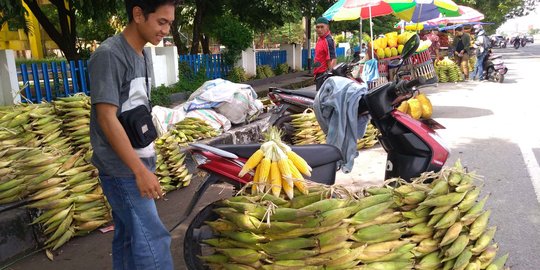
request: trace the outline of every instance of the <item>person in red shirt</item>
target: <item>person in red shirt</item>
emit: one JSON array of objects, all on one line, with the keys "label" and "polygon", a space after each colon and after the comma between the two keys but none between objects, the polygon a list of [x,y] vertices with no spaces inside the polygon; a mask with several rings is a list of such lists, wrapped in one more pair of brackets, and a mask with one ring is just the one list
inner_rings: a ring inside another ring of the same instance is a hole
[{"label": "person in red shirt", "polygon": [[315,75],[316,89],[318,90],[324,81],[316,79],[327,71],[331,70],[335,66],[336,62],[336,54],[335,43],[331,35],[329,27],[329,22],[325,17],[321,17],[316,20],[316,31],[318,38],[315,49],[314,66],[313,74]]},{"label": "person in red shirt", "polygon": [[438,28],[434,28],[430,33],[425,36],[426,39],[431,41],[431,45],[429,49],[430,54],[433,61],[434,62],[439,59],[440,55],[439,53],[440,47],[440,39],[438,35]]}]

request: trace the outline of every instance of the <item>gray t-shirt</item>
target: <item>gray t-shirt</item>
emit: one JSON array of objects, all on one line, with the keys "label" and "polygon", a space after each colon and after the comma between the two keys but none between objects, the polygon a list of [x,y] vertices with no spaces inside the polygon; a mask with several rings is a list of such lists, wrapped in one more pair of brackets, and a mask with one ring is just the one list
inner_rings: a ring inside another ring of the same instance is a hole
[{"label": "gray t-shirt", "polygon": [[[124,112],[143,104],[150,108],[147,92],[151,86],[146,87],[146,74],[148,74],[148,82],[150,82],[151,61],[147,56],[146,63],[147,73],[145,69],[145,62],[144,57],[139,55],[129,44],[121,33],[105,40],[92,55],[88,64],[90,84],[90,93],[92,106],[91,110],[90,135],[93,152],[92,162],[101,174],[119,177],[129,177],[134,175],[114,151],[108,141],[97,121],[95,107],[99,103],[108,103],[118,107],[117,116]],[[154,145],[153,143],[146,147],[135,150],[147,168],[154,172],[156,163]]]}]

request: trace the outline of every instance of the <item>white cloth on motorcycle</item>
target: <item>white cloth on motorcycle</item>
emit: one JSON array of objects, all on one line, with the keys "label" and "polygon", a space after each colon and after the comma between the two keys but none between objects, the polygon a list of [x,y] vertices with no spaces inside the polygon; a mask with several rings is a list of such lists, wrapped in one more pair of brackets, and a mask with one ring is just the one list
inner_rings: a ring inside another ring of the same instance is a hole
[{"label": "white cloth on motorcycle", "polygon": [[314,110],[318,121],[322,129],[326,135],[326,142],[339,148],[344,159],[342,163],[342,171],[349,174],[354,164],[354,159],[358,156],[357,145],[357,140],[364,135],[370,116],[366,115],[359,116],[358,111],[359,103],[362,97],[367,93],[368,89],[365,83],[359,83],[353,80],[342,77],[334,76],[326,80],[314,101]]},{"label": "white cloth on motorcycle", "polygon": [[239,124],[256,117],[263,110],[263,105],[261,101],[257,100],[257,94],[250,85],[234,83],[223,79],[214,79],[206,82],[189,97],[187,106],[185,107],[188,112],[193,110],[202,109],[212,109],[228,118],[234,124]]}]

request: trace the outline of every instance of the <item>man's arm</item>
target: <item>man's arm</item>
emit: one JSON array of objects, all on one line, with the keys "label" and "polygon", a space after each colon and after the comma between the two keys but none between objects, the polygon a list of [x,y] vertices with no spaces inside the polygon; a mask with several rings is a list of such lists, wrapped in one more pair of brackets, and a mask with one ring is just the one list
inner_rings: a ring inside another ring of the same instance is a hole
[{"label": "man's arm", "polygon": [[124,163],[132,170],[135,175],[136,180],[141,196],[151,198],[158,198],[163,194],[156,175],[147,169],[134,150],[124,129],[120,123],[116,115],[118,107],[114,105],[106,103],[96,103],[96,111],[97,121],[112,148]]},{"label": "man's arm", "polygon": [[332,37],[329,35],[328,37],[327,35],[328,53],[328,57],[327,61],[328,69],[330,72],[336,64],[337,60],[336,59],[336,50],[335,43]]}]

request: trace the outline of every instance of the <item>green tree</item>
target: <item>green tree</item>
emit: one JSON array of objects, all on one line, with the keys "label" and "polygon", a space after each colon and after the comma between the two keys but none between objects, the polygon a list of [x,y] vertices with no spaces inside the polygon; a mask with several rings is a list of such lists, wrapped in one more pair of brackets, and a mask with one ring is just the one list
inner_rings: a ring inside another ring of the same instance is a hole
[{"label": "green tree", "polygon": [[[49,0],[50,4],[46,5],[40,5],[41,1],[35,0],[22,0],[36,17],[38,21],[44,30],[49,36],[59,47],[62,51],[67,59],[72,60],[80,59],[80,56],[77,47],[77,27],[79,23],[77,19],[78,14],[81,14],[83,18],[98,20],[103,20],[103,18],[110,18],[110,15],[116,13],[118,5],[118,0]],[[5,18],[10,19],[24,17],[26,11],[23,6],[21,1],[15,0],[0,0],[0,10],[4,11],[0,21]],[[52,9],[55,12],[47,12]],[[51,13],[55,15],[51,18]]]}]

